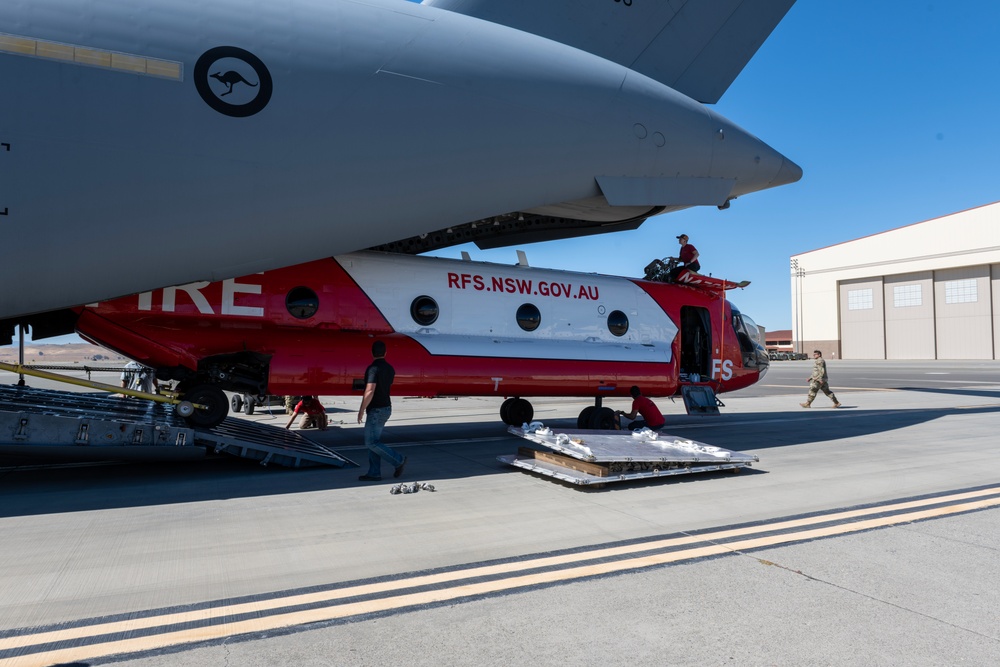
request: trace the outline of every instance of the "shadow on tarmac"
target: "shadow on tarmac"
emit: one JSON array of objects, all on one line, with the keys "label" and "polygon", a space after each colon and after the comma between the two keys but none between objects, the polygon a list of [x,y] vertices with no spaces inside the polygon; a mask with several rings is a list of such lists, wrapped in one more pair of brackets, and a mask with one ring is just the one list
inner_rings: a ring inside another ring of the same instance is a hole
[{"label": "shadow on tarmac", "polygon": [[127,462],[122,461],[59,463],[44,457],[0,457],[0,518],[69,512],[257,497],[359,487],[385,488],[386,494],[393,483],[459,478],[506,473],[513,470],[495,460],[498,455],[514,452],[524,441],[506,433],[498,422],[488,423],[477,422],[448,424],[387,426],[382,440],[390,446],[408,445],[404,450],[409,459],[404,477],[394,481],[389,467],[383,463],[384,481],[370,484],[356,479],[368,467],[362,429],[331,429],[325,432],[306,430],[305,435],[333,449],[361,467],[313,467],[301,468],[263,467],[256,461],[221,455],[188,460]]},{"label": "shadow on tarmac", "polygon": [[1000,405],[938,408],[870,410],[845,403],[841,409],[835,409],[831,406],[780,412],[724,415],[723,419],[712,425],[701,424],[693,429],[691,420],[672,428],[668,421],[666,431],[736,451],[755,452],[769,448],[826,442],[881,434],[934,421],[944,417],[957,415],[1000,414]]},{"label": "shadow on tarmac", "polygon": [[[395,483],[387,466],[382,466],[386,477],[379,483],[360,482],[357,478],[367,462],[360,429],[332,429],[314,437],[363,467],[264,468],[255,461],[222,456],[191,461],[115,463],[66,465],[0,458],[0,517],[8,517],[256,497],[361,487],[388,488]],[[1000,405],[963,408],[866,410],[846,405],[847,410],[819,409],[699,417],[683,416],[668,417],[667,433],[736,451],[760,452],[771,448],[809,444],[876,435],[955,415],[1000,414]],[[405,450],[409,460],[402,482],[455,479],[500,474],[526,474],[497,462],[496,456],[513,453],[526,442],[501,430],[499,423],[470,422],[449,424],[387,426],[384,441],[390,446],[408,445]],[[919,391],[1000,398],[1000,393],[964,390],[910,389]],[[665,482],[661,479],[611,484],[604,491]],[[677,476],[676,482],[732,475],[726,472]],[[576,428],[575,419],[561,419],[547,424],[555,430]],[[742,474],[765,473],[752,467]]]},{"label": "shadow on tarmac", "polygon": [[907,391],[929,393],[935,394],[972,396],[990,398],[1000,400],[1000,391],[966,389],[956,388],[907,387],[900,387],[899,391]]}]

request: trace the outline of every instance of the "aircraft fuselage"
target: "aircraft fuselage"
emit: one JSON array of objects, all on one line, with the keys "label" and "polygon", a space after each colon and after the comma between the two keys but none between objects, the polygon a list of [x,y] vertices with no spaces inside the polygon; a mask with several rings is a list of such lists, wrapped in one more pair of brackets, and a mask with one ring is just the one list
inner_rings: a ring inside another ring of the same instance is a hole
[{"label": "aircraft fuselage", "polygon": [[798,179],[800,170],[756,138],[694,101],[643,75],[578,49],[500,25],[399,0],[290,0],[276,4],[213,0],[179,5],[173,0],[78,2],[67,0],[15,0],[0,4],[0,71],[5,101],[0,107],[0,209],[9,259],[0,264],[0,320],[198,280],[216,281],[370,247],[494,215],[603,196],[611,207],[721,205],[735,196]]}]

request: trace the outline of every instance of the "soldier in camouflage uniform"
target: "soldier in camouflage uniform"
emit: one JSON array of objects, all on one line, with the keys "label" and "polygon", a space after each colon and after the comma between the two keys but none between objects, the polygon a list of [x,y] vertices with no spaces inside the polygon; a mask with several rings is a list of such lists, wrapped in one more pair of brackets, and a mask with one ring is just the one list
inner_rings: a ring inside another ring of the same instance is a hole
[{"label": "soldier in camouflage uniform", "polygon": [[833,401],[833,408],[840,408],[841,406],[836,397],[829,387],[827,371],[825,361],[820,350],[814,350],[813,354],[814,360],[814,366],[812,374],[808,380],[810,387],[806,402],[799,404],[805,408],[809,408],[816,397],[818,392],[821,391]]}]

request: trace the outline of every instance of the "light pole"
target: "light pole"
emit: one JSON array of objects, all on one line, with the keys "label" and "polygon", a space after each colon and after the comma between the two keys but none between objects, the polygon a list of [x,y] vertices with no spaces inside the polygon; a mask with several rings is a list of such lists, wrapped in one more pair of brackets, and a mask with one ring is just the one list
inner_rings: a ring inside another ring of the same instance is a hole
[{"label": "light pole", "polygon": [[795,283],[795,323],[794,340],[797,353],[803,353],[803,344],[802,337],[803,333],[802,298],[802,279],[806,273],[799,265],[798,259],[794,258],[791,261],[792,275],[796,278]]}]

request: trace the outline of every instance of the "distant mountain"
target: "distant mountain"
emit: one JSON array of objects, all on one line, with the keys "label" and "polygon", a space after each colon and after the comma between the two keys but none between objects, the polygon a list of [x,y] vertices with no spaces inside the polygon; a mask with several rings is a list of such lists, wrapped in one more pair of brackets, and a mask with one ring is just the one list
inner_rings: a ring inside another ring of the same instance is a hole
[{"label": "distant mountain", "polygon": [[[129,360],[123,356],[99,346],[87,343],[65,344],[60,345],[54,344],[26,343],[24,350],[24,358],[25,364],[41,365],[68,365],[77,364],[118,365]],[[17,363],[19,359],[19,348],[15,345],[0,348],[0,361],[7,363]]]}]

